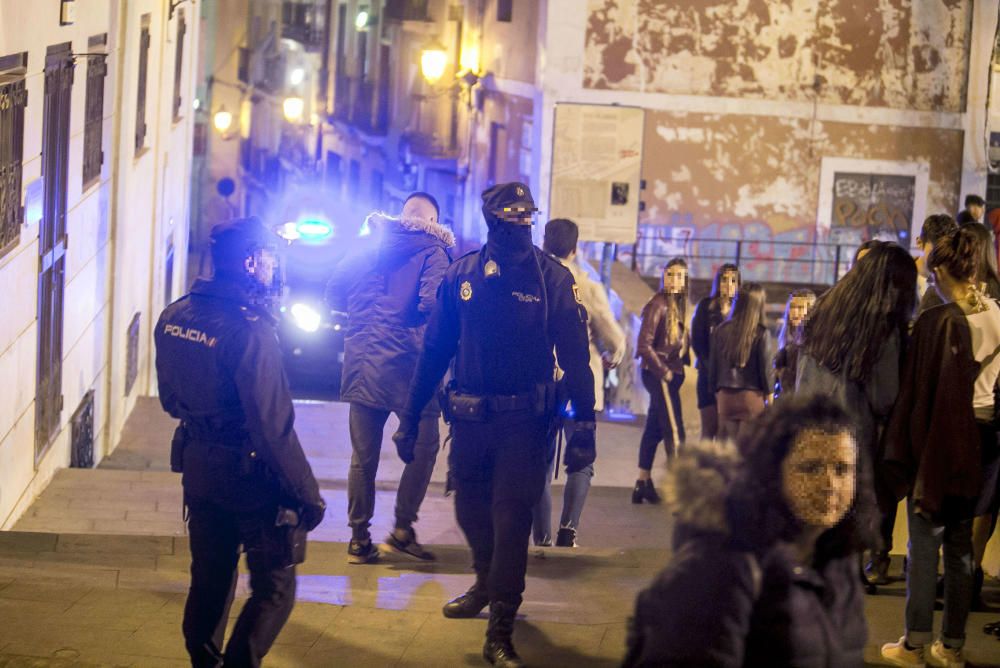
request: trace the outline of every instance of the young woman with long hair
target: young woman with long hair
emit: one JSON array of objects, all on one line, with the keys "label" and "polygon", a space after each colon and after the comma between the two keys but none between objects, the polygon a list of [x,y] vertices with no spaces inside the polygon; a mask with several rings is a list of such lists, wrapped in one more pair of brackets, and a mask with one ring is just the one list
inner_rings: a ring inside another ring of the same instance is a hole
[{"label": "young woman with long hair", "polygon": [[[994,423],[994,389],[1000,373],[1000,307],[978,289],[982,242],[975,230],[963,227],[936,243],[927,260],[935,288],[945,304],[923,312],[915,324],[907,355],[901,390],[887,434],[883,466],[899,499],[906,496],[909,530],[905,634],[899,641],[882,646],[882,656],[897,665],[912,665],[927,660],[935,665],[963,665],[962,649],[973,588],[973,517],[993,512],[996,508],[998,453]],[[945,588],[943,622],[939,639],[934,641],[933,623],[938,555],[943,543]]]},{"label": "young woman with long hair", "polygon": [[778,351],[774,359],[774,367],[777,378],[775,389],[775,399],[794,395],[799,352],[801,345],[804,326],[810,311],[817,299],[815,293],[808,289],[799,289],[790,293],[785,309],[783,321],[778,337]]},{"label": "young woman with long hair", "polygon": [[[880,437],[899,392],[899,380],[902,354],[916,300],[917,265],[907,251],[895,244],[888,243],[874,247],[835,285],[817,301],[805,326],[803,347],[799,355],[796,394],[823,394],[843,404],[858,422],[858,440],[867,456],[875,458]],[[876,492],[884,520],[881,528],[883,549],[874,555],[865,570],[869,578],[875,585],[888,582],[889,552],[891,548],[897,503],[884,481],[876,475]]]},{"label": "young woman with long hair", "polygon": [[762,413],[773,389],[772,363],[773,353],[765,317],[766,293],[759,283],[747,283],[740,288],[729,316],[712,334],[711,353],[709,367],[709,380],[716,397],[719,423],[718,437],[733,439],[748,428],[751,422]]},{"label": "young woman with long hair", "polygon": [[688,273],[685,259],[677,257],[670,260],[664,268],[661,280],[661,290],[652,297],[643,310],[636,354],[642,361],[642,382],[650,397],[649,409],[639,448],[638,476],[632,495],[632,503],[648,502],[657,504],[660,500],[651,480],[651,470],[658,444],[663,440],[669,462],[675,454],[675,436],[669,414],[672,410],[677,429],[676,442],[682,444],[686,441],[680,394],[680,390],[685,378],[684,366],[690,365],[690,339],[686,324],[688,297]]},{"label": "young woman with long hair", "polygon": [[716,437],[718,430],[718,417],[715,395],[711,388],[708,371],[708,365],[711,354],[711,332],[728,317],[732,307],[732,303],[741,284],[740,269],[734,264],[726,263],[719,266],[714,278],[710,295],[697,303],[691,325],[691,346],[696,356],[696,369],[698,373],[696,392],[701,421],[701,438],[710,439]]}]

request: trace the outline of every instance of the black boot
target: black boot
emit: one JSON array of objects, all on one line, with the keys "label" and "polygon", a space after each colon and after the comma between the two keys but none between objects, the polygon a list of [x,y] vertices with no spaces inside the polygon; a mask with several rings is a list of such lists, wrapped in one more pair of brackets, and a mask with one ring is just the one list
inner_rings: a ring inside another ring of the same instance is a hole
[{"label": "black boot", "polygon": [[490,616],[486,633],[486,641],[483,648],[483,656],[490,664],[504,668],[520,668],[524,665],[514,648],[512,642],[513,627],[518,605],[493,600],[490,604]]},{"label": "black boot", "polygon": [[876,585],[884,585],[888,584],[892,581],[888,574],[889,569],[891,562],[888,552],[882,551],[871,553],[871,560],[864,566],[864,572],[868,583]]},{"label": "black boot", "polygon": [[444,616],[448,618],[475,618],[489,604],[489,596],[484,581],[477,577],[476,583],[465,593],[450,601],[444,605],[442,611]]},{"label": "black boot", "polygon": [[657,504],[661,503],[661,499],[656,491],[651,479],[645,481],[645,486],[643,490],[643,499],[652,504]]},{"label": "black boot", "polygon": [[634,488],[632,494],[632,504],[641,504],[643,500],[644,496],[645,482],[641,480],[637,480]]}]

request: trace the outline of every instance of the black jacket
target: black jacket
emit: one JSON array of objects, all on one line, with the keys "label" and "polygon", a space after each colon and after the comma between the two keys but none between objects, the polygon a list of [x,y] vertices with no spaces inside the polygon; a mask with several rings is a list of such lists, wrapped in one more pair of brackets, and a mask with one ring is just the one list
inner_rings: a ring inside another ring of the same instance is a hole
[{"label": "black jacket", "polygon": [[677,494],[674,552],[669,563],[648,588],[639,593],[628,633],[625,667],[737,668],[741,667],[854,668],[862,666],[867,634],[863,595],[856,554],[801,566],[791,545],[779,542],[753,553],[737,544],[725,513],[725,493],[735,473],[724,476],[718,472],[739,465],[732,445],[699,446],[698,456],[675,461],[673,488]]},{"label": "black jacket", "polygon": [[716,300],[711,297],[706,297],[698,302],[691,322],[691,347],[694,351],[696,356],[696,368],[700,371],[708,368],[710,353],[712,331],[723,322],[724,318]]},{"label": "black jacket", "polygon": [[726,364],[718,353],[718,326],[713,332],[711,338],[711,351],[708,368],[710,386],[713,393],[721,389],[744,390],[755,390],[769,396],[773,388],[773,369],[772,365],[773,353],[770,334],[765,327],[759,326],[758,331],[754,338],[746,366],[738,367]]},{"label": "black jacket", "polygon": [[[446,248],[454,243],[450,231],[439,225],[427,225],[418,229],[407,228],[397,221],[387,221],[375,248],[346,259],[339,264],[327,286],[327,301],[335,309],[348,313],[340,397],[344,401],[355,402],[377,409],[400,411],[404,408],[408,389],[419,355],[428,318],[435,304],[437,288],[450,261]],[[425,413],[436,414],[436,402],[430,402]]]},{"label": "black jacket", "polygon": [[294,412],[272,318],[251,305],[246,292],[236,281],[218,280],[198,280],[190,293],[167,307],[161,314],[154,333],[160,402],[170,415],[182,421],[187,445],[184,451],[183,482],[186,494],[244,511],[283,500],[304,504],[318,504],[322,501],[317,483],[294,430]]},{"label": "black jacket", "polygon": [[[554,349],[564,375],[562,379],[578,421],[594,421],[594,380],[589,364],[589,346],[586,311],[579,302],[572,274],[556,260],[533,246],[529,256],[520,262],[499,262],[499,275],[485,276],[486,263],[493,260],[488,246],[463,256],[449,267],[439,288],[438,297],[425,335],[424,346],[411,386],[407,412],[412,415],[426,405],[454,356],[454,379],[460,392],[478,396],[524,394],[535,390],[538,385],[553,382],[555,367]],[[547,301],[547,315],[542,312],[543,301]],[[539,270],[545,286],[539,284]]]}]

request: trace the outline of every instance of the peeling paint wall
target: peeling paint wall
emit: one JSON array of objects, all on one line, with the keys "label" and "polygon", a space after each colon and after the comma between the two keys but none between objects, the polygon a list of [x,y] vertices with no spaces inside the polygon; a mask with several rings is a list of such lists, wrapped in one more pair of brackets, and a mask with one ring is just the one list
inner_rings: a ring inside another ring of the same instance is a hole
[{"label": "peeling paint wall", "polygon": [[[670,226],[673,237],[695,236],[705,239],[742,239],[754,241],[810,242],[815,239],[822,157],[839,156],[929,164],[928,212],[957,211],[962,164],[963,132],[955,130],[835,123],[773,117],[647,111],[643,173],[648,185],[644,197],[647,207],[639,224],[651,226]],[[763,258],[775,249],[757,247]],[[794,273],[795,267],[791,264],[778,270]],[[792,275],[768,277],[792,279]]]},{"label": "peeling paint wall", "polygon": [[968,50],[973,1],[969,0],[674,0],[589,0],[583,85],[588,88],[797,101],[935,111],[963,112],[967,76]]}]

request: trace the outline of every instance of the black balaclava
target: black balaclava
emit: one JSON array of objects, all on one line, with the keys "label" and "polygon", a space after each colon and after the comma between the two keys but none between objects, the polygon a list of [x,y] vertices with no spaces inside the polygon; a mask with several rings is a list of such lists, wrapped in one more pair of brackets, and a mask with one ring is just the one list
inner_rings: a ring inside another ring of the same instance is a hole
[{"label": "black balaclava", "polygon": [[495,185],[482,193],[483,204],[482,211],[488,227],[487,250],[490,257],[494,258],[502,264],[506,261],[516,263],[522,262],[533,256],[532,226],[507,222],[497,215],[504,207],[521,206],[534,207],[530,192],[525,184],[515,183]]}]

